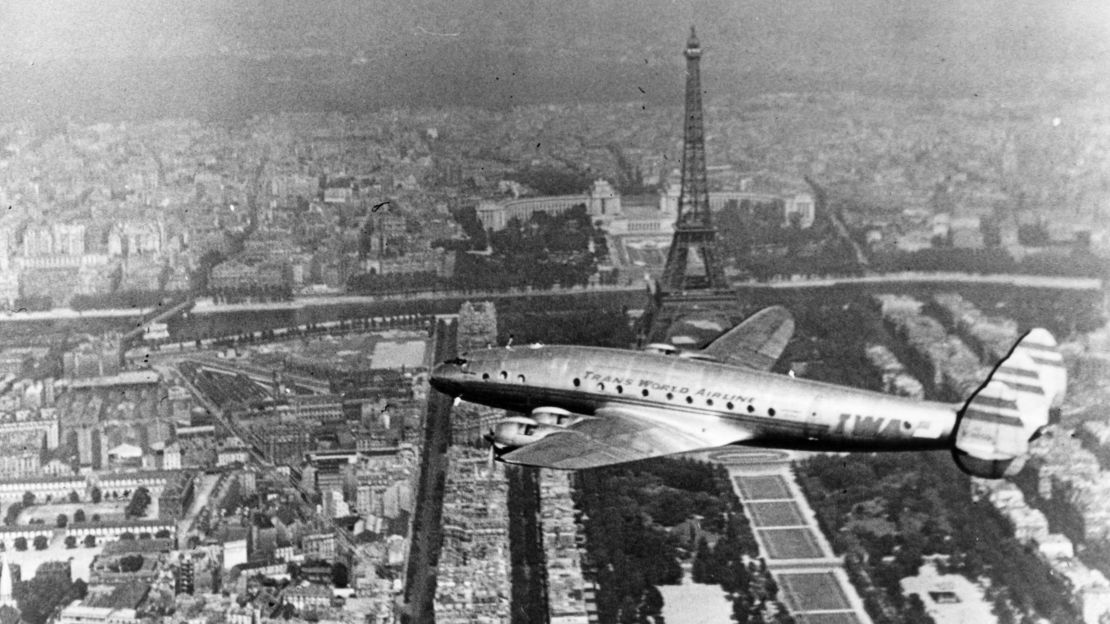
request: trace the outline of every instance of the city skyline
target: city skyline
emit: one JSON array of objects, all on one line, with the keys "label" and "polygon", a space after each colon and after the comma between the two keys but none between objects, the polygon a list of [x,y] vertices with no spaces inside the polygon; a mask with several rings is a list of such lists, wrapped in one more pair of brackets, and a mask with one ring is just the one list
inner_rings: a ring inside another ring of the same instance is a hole
[{"label": "city skyline", "polygon": [[[1089,623],[1110,612],[1107,405],[1110,124],[1105,108],[1110,12],[1086,0],[1056,10],[1028,0],[914,5],[865,0],[787,8],[768,2],[649,2],[638,10],[584,0],[551,7],[429,0],[414,8],[386,3],[109,3],[102,8],[51,0],[0,7],[0,171],[0,561],[0,624],[20,615],[31,624],[212,621],[471,622],[684,622],[680,604],[705,604],[732,621],[941,621],[959,612]],[[494,346],[560,343],[629,348],[642,338],[684,201],[684,177],[716,231],[715,287],[729,297],[661,318],[651,332],[679,349],[695,349],[765,306],[782,305],[798,322],[772,373],[932,401],[954,401],[973,391],[1021,333],[1043,325],[1058,337],[1072,383],[1066,400],[1013,479],[992,485],[956,472],[948,454],[800,456],[734,447],[596,472],[566,473],[489,464],[482,439],[507,413],[447,398],[427,383],[433,364]],[[696,124],[688,123],[682,75],[691,22],[704,49]]]}]

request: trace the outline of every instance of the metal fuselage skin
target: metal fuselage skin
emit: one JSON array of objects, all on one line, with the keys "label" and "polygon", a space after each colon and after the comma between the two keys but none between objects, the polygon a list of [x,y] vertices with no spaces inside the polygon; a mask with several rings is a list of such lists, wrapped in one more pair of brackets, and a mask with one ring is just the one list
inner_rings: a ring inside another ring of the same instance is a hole
[{"label": "metal fuselage skin", "polygon": [[442,363],[432,371],[431,386],[449,395],[488,406],[527,413],[537,408],[555,407],[591,417],[601,406],[642,407],[667,410],[684,429],[699,428],[720,433],[720,445],[735,444],[820,451],[885,451],[951,449],[959,405],[911,399],[789,377],[716,362],[654,353],[591,347],[554,345],[490,349],[468,353],[464,362]]}]

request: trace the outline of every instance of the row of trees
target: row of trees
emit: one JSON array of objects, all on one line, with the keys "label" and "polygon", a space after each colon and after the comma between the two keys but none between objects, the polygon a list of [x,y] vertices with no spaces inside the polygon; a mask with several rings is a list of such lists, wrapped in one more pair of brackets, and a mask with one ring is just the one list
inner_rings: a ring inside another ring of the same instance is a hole
[{"label": "row of trees", "polygon": [[1073,277],[1090,277],[1106,279],[1110,274],[1110,267],[1105,260],[1100,258],[1084,247],[1077,247],[1065,254],[1055,253],[1042,253],[1029,255],[1019,261],[1014,259],[1004,248],[965,249],[959,248],[932,248],[911,252],[898,252],[874,254],[871,259],[871,269],[884,272],[918,271],[957,272],[988,274],[1022,274]]},{"label": "row of trees", "polygon": [[363,273],[351,276],[347,281],[347,291],[364,294],[402,292],[407,291],[424,291],[447,287],[447,283],[433,272],[416,272],[414,273],[393,273],[389,274]]},{"label": "row of trees", "polygon": [[171,293],[160,290],[122,290],[111,293],[93,294],[76,294],[70,300],[70,307],[79,311],[95,309],[107,309],[148,308],[166,304]]},{"label": "row of trees", "polygon": [[[26,491],[19,500],[9,505],[5,513],[4,524],[9,525],[15,525],[22,512],[38,503],[36,495],[32,492]],[[144,487],[139,487],[135,492],[126,512],[129,517],[141,517],[151,501],[149,491]],[[90,499],[93,504],[99,504],[102,499],[102,492],[99,487],[93,486],[90,491]],[[86,514],[84,510],[79,509],[74,512],[73,522],[86,522]],[[64,514],[58,514],[55,525],[63,529],[68,523],[68,517]],[[71,491],[66,499],[70,504],[80,503],[80,495],[75,491]],[[30,524],[43,524],[42,519],[31,519]],[[99,521],[101,517],[97,514],[92,514],[92,521]],[[52,495],[47,495],[44,502],[48,503],[52,502]],[[112,492],[112,498],[119,498],[116,492]],[[131,513],[132,505],[139,513]],[[128,491],[124,491],[124,496],[132,494]],[[138,503],[134,502],[136,498],[140,499]]]},{"label": "row of trees", "polygon": [[[44,535],[37,535],[29,543],[26,537],[17,537],[12,542],[12,547],[17,551],[26,551],[30,546],[37,550],[46,550],[49,546],[49,539]],[[170,538],[172,534],[168,529],[162,529],[154,533],[142,532],[136,534],[132,532],[123,532],[118,539],[126,541],[138,539],[142,540],[155,538],[162,539]],[[77,548],[78,542],[77,537],[73,535],[67,535],[64,539],[64,544],[67,549]],[[93,547],[97,544],[95,535],[88,534],[80,541],[87,547]]]}]

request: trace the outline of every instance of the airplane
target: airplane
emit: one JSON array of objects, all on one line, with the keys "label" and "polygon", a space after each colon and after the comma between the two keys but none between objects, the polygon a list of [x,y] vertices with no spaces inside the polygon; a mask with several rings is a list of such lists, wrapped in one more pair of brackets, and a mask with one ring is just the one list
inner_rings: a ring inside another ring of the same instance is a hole
[{"label": "airplane", "polygon": [[472,351],[434,366],[430,380],[432,387],[456,399],[527,414],[501,419],[487,436],[495,459],[506,463],[570,470],[578,470],[732,445],[832,452],[950,450],[960,470],[977,477],[996,478],[1017,474],[1033,440],[1049,422],[1050,409],[1061,405],[1067,384],[1066,368],[1053,336],[1041,327],[1027,332],[966,401],[955,403],[919,400],[770,373],[794,331],[794,320],[787,309],[776,306],[762,310],[698,351],[679,352],[665,345],[643,351],[568,345],[534,345]]}]

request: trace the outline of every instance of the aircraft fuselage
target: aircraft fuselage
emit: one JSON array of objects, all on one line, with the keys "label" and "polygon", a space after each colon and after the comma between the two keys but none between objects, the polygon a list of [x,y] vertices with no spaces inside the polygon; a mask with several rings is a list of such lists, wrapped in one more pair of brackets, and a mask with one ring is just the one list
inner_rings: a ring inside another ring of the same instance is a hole
[{"label": "aircraft fuselage", "polygon": [[729,364],[652,353],[592,347],[554,345],[491,349],[469,353],[464,361],[440,364],[432,373],[431,385],[444,392],[478,404],[527,413],[537,408],[554,407],[589,416],[603,406],[647,406],[669,410],[683,427],[719,432],[722,445],[734,443],[810,450],[861,451],[950,449],[959,406],[900,397],[767,373]]}]

